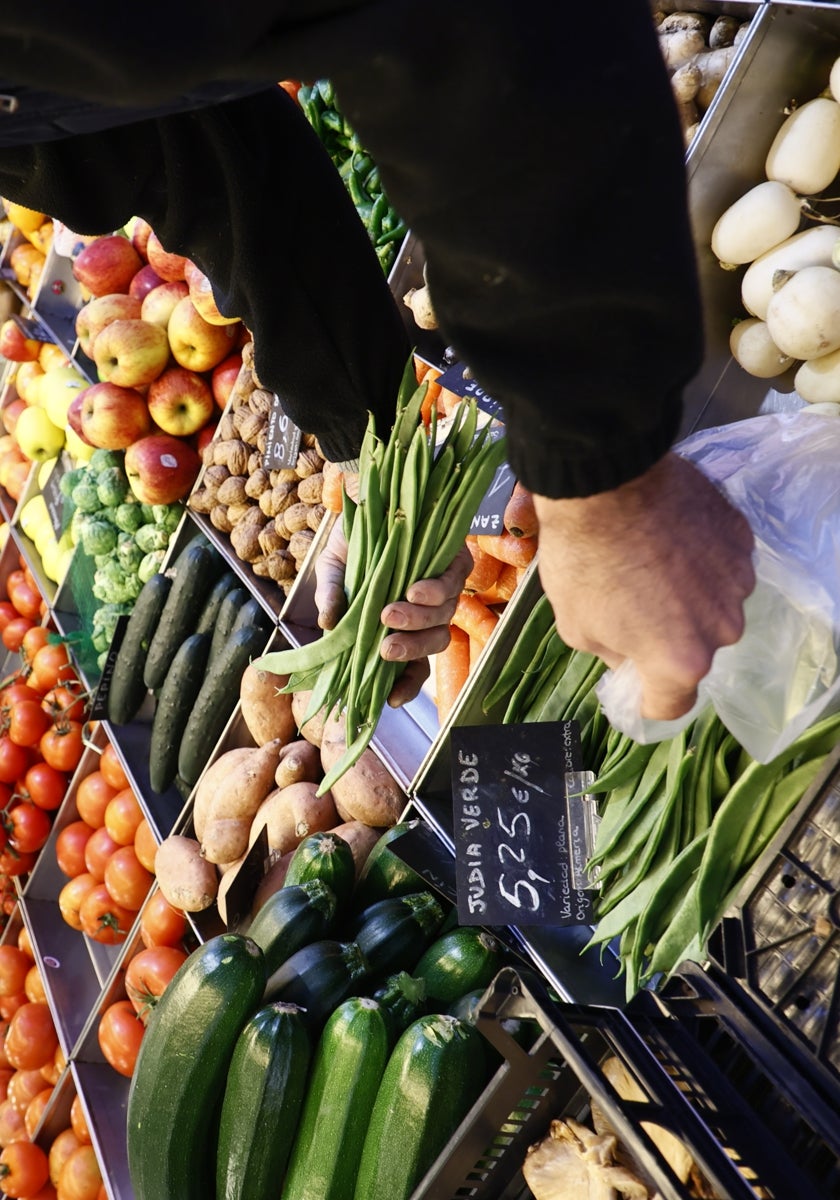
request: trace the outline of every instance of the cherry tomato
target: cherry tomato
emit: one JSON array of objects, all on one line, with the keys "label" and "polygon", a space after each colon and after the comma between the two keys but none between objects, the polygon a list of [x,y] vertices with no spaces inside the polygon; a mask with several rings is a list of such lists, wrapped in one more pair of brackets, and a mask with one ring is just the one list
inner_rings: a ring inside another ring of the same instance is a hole
[{"label": "cherry tomato", "polygon": [[103,826],[106,808],[117,792],[106,780],[102,772],[98,769],[92,771],[79,781],[76,791],[76,805],[79,816],[95,829]]},{"label": "cherry tomato", "polygon": [[103,825],[94,831],[85,848],[84,855],[85,869],[100,883],[105,880],[106,868],[110,859],[119,846],[112,838]]},{"label": "cherry tomato", "polygon": [[6,734],[0,737],[0,782],[12,784],[24,775],[31,762],[26,748],[15,743]]},{"label": "cherry tomato", "polygon": [[48,1152],[49,1172],[50,1181],[57,1187],[61,1170],[70,1154],[83,1143],[76,1136],[71,1126],[69,1126],[59,1132],[52,1141]]},{"label": "cherry tomato", "polygon": [[140,932],[143,943],[146,947],[159,946],[179,946],[187,933],[187,920],[184,912],[171,905],[157,888],[151,895],[143,908],[140,920]]},{"label": "cherry tomato", "polygon": [[58,1189],[61,1200],[97,1200],[102,1178],[95,1152],[91,1144],[83,1144],[71,1153],[64,1165],[59,1181]]},{"label": "cherry tomato", "polygon": [[33,679],[33,686],[45,693],[62,683],[75,679],[76,674],[65,643],[49,643],[37,651],[31,662],[31,675]]},{"label": "cherry tomato", "polygon": [[158,946],[141,950],[131,958],[126,969],[125,984],[127,995],[134,1009],[144,1021],[172,978],[187,959],[186,952],[176,947]]},{"label": "cherry tomato", "polygon": [[49,1178],[48,1159],[44,1150],[32,1141],[19,1141],[6,1146],[0,1153],[0,1178],[5,1195],[14,1199],[31,1197],[42,1188]]},{"label": "cherry tomato", "polygon": [[131,788],[124,788],[109,801],[105,811],[104,823],[112,837],[122,846],[132,846],[138,826],[144,815],[139,803]]},{"label": "cherry tomato", "polygon": [[68,772],[74,771],[80,760],[84,749],[82,738],[82,723],[71,720],[54,726],[43,735],[39,744],[40,751],[45,761],[57,770]]},{"label": "cherry tomato", "polygon": [[24,777],[24,788],[33,803],[45,811],[52,812],[59,808],[66,793],[68,784],[67,775],[44,762],[37,762],[28,768]]},{"label": "cherry tomato", "polygon": [[5,1147],[15,1142],[23,1140],[28,1137],[25,1126],[24,1113],[18,1110],[8,1097],[0,1103],[0,1146]]},{"label": "cherry tomato", "polygon": [[82,903],[97,884],[96,878],[85,872],[71,878],[60,890],[58,898],[59,909],[64,920],[73,929],[81,931],[82,927],[80,912]]},{"label": "cherry tomato", "polygon": [[154,866],[158,843],[148,821],[145,817],[137,827],[134,839],[134,849],[138,859],[142,865],[148,871],[154,873]]},{"label": "cherry tomato", "polygon": [[116,903],[112,898],[104,882],[95,884],[82,901],[79,912],[82,929],[86,936],[99,943],[111,945],[120,943],[124,941],[133,923],[135,913]]},{"label": "cherry tomato", "polygon": [[31,959],[17,946],[10,943],[0,945],[0,996],[10,996],[23,991],[27,973],[31,964]]},{"label": "cherry tomato", "polygon": [[51,822],[47,812],[28,801],[22,801],[15,804],[7,814],[4,823],[9,841],[9,846],[19,853],[35,853],[43,847],[51,831]]},{"label": "cherry tomato", "polygon": [[60,685],[51,689],[42,697],[42,707],[56,720],[67,719],[71,720],[84,721],[88,715],[89,701],[87,694],[67,685]]},{"label": "cherry tomato", "polygon": [[10,621],[16,619],[19,614],[12,604],[10,600],[5,599],[0,602],[0,634]]},{"label": "cherry tomato", "polygon": [[94,831],[83,819],[71,822],[58,833],[55,842],[56,861],[62,873],[70,877],[81,875],[86,872],[85,853],[85,848]]},{"label": "cherry tomato", "polygon": [[6,1053],[12,1065],[18,1069],[39,1071],[52,1060],[58,1043],[57,1033],[47,1002],[28,1001],[15,1012],[11,1019],[5,1042]]},{"label": "cherry tomato", "polygon": [[34,622],[25,616],[19,616],[9,621],[2,631],[0,638],[7,649],[14,652],[19,651],[22,644],[23,638],[27,631],[33,627]]},{"label": "cherry tomato", "polygon": [[99,768],[106,780],[116,792],[130,786],[130,780],[126,774],[121,761],[112,743],[107,742],[100,756]]},{"label": "cherry tomato", "polygon": [[121,1000],[113,1003],[104,1011],[100,1019],[98,1029],[98,1041],[103,1054],[111,1066],[122,1075],[130,1077],[133,1072],[145,1028],[130,1000]]}]

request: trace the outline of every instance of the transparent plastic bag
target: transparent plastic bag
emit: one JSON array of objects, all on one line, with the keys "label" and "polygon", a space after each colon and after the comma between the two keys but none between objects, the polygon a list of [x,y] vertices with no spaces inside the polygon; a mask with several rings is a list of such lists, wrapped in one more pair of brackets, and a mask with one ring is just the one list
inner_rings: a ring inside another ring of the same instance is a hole
[{"label": "transparent plastic bag", "polygon": [[745,605],[745,632],[737,644],[716,651],[710,672],[701,683],[695,708],[677,720],[657,722],[641,718],[641,685],[634,663],[627,661],[603,676],[596,690],[610,723],[639,742],[667,739],[686,726],[710,703],[726,727],[756,761],[769,762],[815,721],[840,709],[840,419],[806,409],[793,413],[773,413],[696,433],[677,446],[675,450],[703,471],[747,517],[756,539],[754,558],[757,586]]}]

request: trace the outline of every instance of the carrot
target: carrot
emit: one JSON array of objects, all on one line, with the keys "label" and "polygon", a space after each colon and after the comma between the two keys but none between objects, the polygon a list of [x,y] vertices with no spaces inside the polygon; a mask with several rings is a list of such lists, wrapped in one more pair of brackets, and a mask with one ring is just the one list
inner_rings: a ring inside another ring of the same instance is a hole
[{"label": "carrot", "polygon": [[499,619],[497,614],[473,594],[462,592],[458,599],[455,612],[452,619],[452,624],[456,625],[483,646],[487,641]]},{"label": "carrot", "polygon": [[446,719],[467,679],[470,668],[470,639],[468,634],[458,626],[450,625],[450,641],[446,649],[435,656],[435,673],[436,703],[439,721],[441,725]]},{"label": "carrot", "polygon": [[437,402],[440,412],[445,416],[449,416],[453,414],[463,399],[456,393],[446,388],[441,388]]},{"label": "carrot", "polygon": [[526,566],[535,556],[537,548],[537,536],[527,537],[517,537],[505,530],[501,535],[478,535],[478,544],[485,552],[498,558],[503,562],[516,566]]},{"label": "carrot", "polygon": [[537,534],[538,524],[532,495],[529,490],[517,480],[503,515],[503,523],[505,530],[517,537],[532,537]]},{"label": "carrot", "polygon": [[297,100],[298,93],[302,85],[299,81],[284,80],[279,82],[279,86],[285,90],[294,100]]},{"label": "carrot", "polygon": [[503,565],[500,560],[488,554],[478,546],[477,537],[471,534],[465,539],[473,559],[473,567],[464,584],[464,590],[469,592],[480,593],[490,588],[497,580]]},{"label": "carrot", "polygon": [[329,512],[339,513],[342,511],[343,483],[343,472],[335,463],[325,463],[323,470],[322,496],[321,501]]},{"label": "carrot", "polygon": [[504,604],[511,599],[519,582],[524,569],[515,567],[511,564],[503,563],[496,581],[487,590],[477,593],[478,598],[488,605]]}]

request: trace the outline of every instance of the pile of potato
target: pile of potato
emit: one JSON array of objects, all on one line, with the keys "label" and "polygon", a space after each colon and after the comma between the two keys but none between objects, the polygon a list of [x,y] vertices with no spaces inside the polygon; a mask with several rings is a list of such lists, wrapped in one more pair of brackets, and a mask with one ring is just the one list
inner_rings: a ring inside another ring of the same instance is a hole
[{"label": "pile of potato", "polygon": [[207,515],[215,528],[228,535],[237,558],[249,564],[256,575],[273,580],[287,594],[308,552],[326,510],[322,502],[325,462],[314,437],[304,434],[295,468],[267,471],[264,466],[267,430],[274,395],[262,387],[253,370],[253,343],[248,343],[243,351],[243,365],[213,439],[204,450],[204,471],[187,504],[193,511]]}]

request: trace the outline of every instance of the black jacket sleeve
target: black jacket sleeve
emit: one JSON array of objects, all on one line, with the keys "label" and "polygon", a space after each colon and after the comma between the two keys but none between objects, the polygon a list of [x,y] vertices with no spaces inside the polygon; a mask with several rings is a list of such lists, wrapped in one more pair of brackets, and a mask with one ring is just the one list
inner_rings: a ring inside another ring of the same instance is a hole
[{"label": "black jacket sleeve", "polygon": [[333,0],[329,4],[252,0],[225,7],[188,2],[175,6],[147,0],[142,37],[105,0],[91,4],[83,29],[72,28],[62,0],[44,0],[0,21],[0,74],[31,83],[49,74],[52,87],[99,101],[156,104],[206,82],[226,79],[333,78],[348,117],[379,164],[388,195],[425,245],[433,294],[444,332],[483,384],[506,407],[512,467],[531,488],[548,496],[581,495],[609,488],[642,472],[668,448],[679,426],[681,389],[698,368],[702,353],[701,314],[686,200],[682,138],[646,0],[603,0],[596,18],[610,36],[595,48],[593,11],[586,6],[487,0]]}]

